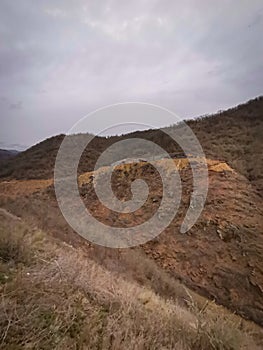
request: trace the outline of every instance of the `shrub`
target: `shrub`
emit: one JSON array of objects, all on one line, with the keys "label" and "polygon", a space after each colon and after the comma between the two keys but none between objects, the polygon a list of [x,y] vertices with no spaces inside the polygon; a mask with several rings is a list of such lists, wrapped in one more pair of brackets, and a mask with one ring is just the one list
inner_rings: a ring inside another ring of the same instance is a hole
[{"label": "shrub", "polygon": [[27,246],[26,241],[26,235],[27,231],[21,226],[17,227],[14,227],[13,230],[8,230],[4,227],[0,227],[0,259],[4,262],[14,262],[15,264],[22,263],[28,263],[30,259],[30,251]]}]

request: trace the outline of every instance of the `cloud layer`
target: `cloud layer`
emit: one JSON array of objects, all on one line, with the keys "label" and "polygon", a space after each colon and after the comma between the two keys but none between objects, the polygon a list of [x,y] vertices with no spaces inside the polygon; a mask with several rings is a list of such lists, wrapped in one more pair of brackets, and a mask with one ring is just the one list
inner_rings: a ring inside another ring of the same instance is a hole
[{"label": "cloud layer", "polygon": [[[43,2],[38,0],[16,1],[2,0],[0,6],[0,75],[1,141],[6,144],[18,143],[30,145],[48,136],[67,131],[80,118],[96,108],[113,103],[129,101],[140,101],[154,103],[170,109],[184,118],[210,113],[236,104],[263,93],[263,46],[262,42],[263,22],[263,1],[221,1],[217,3],[210,1],[139,0],[130,2],[109,0],[101,1],[86,0],[64,1],[48,0]],[[103,121],[91,120],[89,131],[97,132],[103,129]],[[123,115],[123,122],[132,120],[126,120]]]}]

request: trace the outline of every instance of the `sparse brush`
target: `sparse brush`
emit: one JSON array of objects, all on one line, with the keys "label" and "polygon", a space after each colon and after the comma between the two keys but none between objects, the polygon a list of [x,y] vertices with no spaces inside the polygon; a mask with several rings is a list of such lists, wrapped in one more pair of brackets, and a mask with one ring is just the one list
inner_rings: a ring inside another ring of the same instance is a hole
[{"label": "sparse brush", "polygon": [[[85,253],[72,247],[56,243],[52,239],[44,238],[41,232],[42,250],[38,250],[32,242],[39,241],[39,233],[36,239],[28,237],[23,230],[18,234],[13,226],[11,234],[5,226],[5,243],[10,236],[13,247],[5,260],[13,259],[15,263],[23,261],[24,253],[28,250],[35,255],[35,263],[22,267],[11,280],[4,283],[1,288],[0,317],[0,349],[38,349],[47,350],[52,349],[63,350],[67,349],[110,350],[157,350],[162,349],[193,350],[233,350],[249,348],[256,349],[253,342],[247,334],[243,335],[239,329],[239,325],[225,315],[210,315],[206,306],[200,308],[189,294],[189,306],[180,306],[176,300],[165,299],[155,293],[149,286],[145,287],[132,280],[128,280],[118,273],[110,271],[89,259]],[[152,277],[155,268],[149,267],[148,274]],[[22,251],[19,243],[21,239],[24,245]],[[11,235],[16,233],[15,238]]]},{"label": "sparse brush", "polygon": [[[240,332],[224,320],[224,324],[216,323],[202,312],[184,308],[180,306],[174,301],[164,300],[153,292],[134,283],[128,282],[116,274],[110,272],[91,261],[84,255],[74,250],[67,250],[57,249],[55,260],[40,260],[39,264],[31,268],[29,273],[20,275],[5,287],[0,308],[0,325],[3,330],[2,341],[3,349],[11,345],[41,349],[114,349],[118,350],[147,349],[241,349]],[[224,333],[226,325],[229,333]]]},{"label": "sparse brush", "polygon": [[30,259],[31,252],[25,241],[26,230],[22,227],[14,227],[13,231],[8,231],[4,228],[0,227],[0,259],[4,262],[14,262],[15,264],[22,263],[27,263]]}]

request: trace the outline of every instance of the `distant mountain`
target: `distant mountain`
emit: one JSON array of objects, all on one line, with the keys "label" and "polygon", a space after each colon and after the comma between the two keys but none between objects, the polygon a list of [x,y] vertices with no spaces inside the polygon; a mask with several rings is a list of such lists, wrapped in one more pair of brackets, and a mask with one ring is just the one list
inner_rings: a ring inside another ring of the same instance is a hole
[{"label": "distant mountain", "polygon": [[[262,140],[263,130],[263,95],[236,107],[208,116],[204,116],[185,121],[192,129],[198,138],[208,158],[219,159],[227,162],[230,166],[241,174],[247,177],[255,187],[263,194],[263,177],[262,173],[263,165]],[[7,177],[21,179],[27,179],[31,178],[40,179],[52,178],[57,151],[65,135],[59,135],[45,140],[21,153],[15,159],[8,159],[1,168],[0,173],[0,177]],[[117,141],[133,137],[142,138],[150,140],[164,148],[167,152],[172,153],[181,151],[176,143],[159,129],[154,130],[138,131],[128,134],[119,136],[107,137],[95,137],[83,154],[79,166],[79,173],[93,170],[98,156],[110,145]],[[136,155],[136,150],[131,150],[130,156]],[[180,126],[176,125],[168,128],[174,130]]]},{"label": "distant mountain", "polygon": [[14,150],[10,150],[0,149],[0,160],[4,160],[12,158],[16,156],[19,152],[20,151]]}]

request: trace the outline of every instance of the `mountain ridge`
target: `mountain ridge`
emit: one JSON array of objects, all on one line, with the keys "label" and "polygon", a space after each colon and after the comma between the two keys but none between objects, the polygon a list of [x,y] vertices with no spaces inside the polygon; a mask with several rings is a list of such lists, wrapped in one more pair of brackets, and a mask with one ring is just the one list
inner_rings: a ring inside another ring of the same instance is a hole
[{"label": "mountain ridge", "polygon": [[[190,120],[185,121],[191,128],[196,135],[205,153],[208,158],[224,160],[233,168],[240,173],[248,178],[261,195],[263,194],[263,178],[262,174],[263,164],[263,156],[261,151],[263,130],[263,95],[256,98],[245,103],[213,115],[205,116]],[[4,178],[23,179],[45,179],[53,177],[53,171],[57,152],[61,143],[65,136],[62,134],[49,138],[20,153],[14,158],[3,162],[0,171],[0,177]],[[136,131],[124,135],[107,137],[95,137],[84,152],[80,160],[79,169],[80,174],[94,169],[98,156],[111,145],[117,141],[134,137],[149,140],[161,146],[169,153],[180,152],[180,148],[161,130],[167,129],[172,130],[179,125],[174,126],[161,129],[151,129],[143,131]],[[77,137],[76,134],[71,137]]]}]

